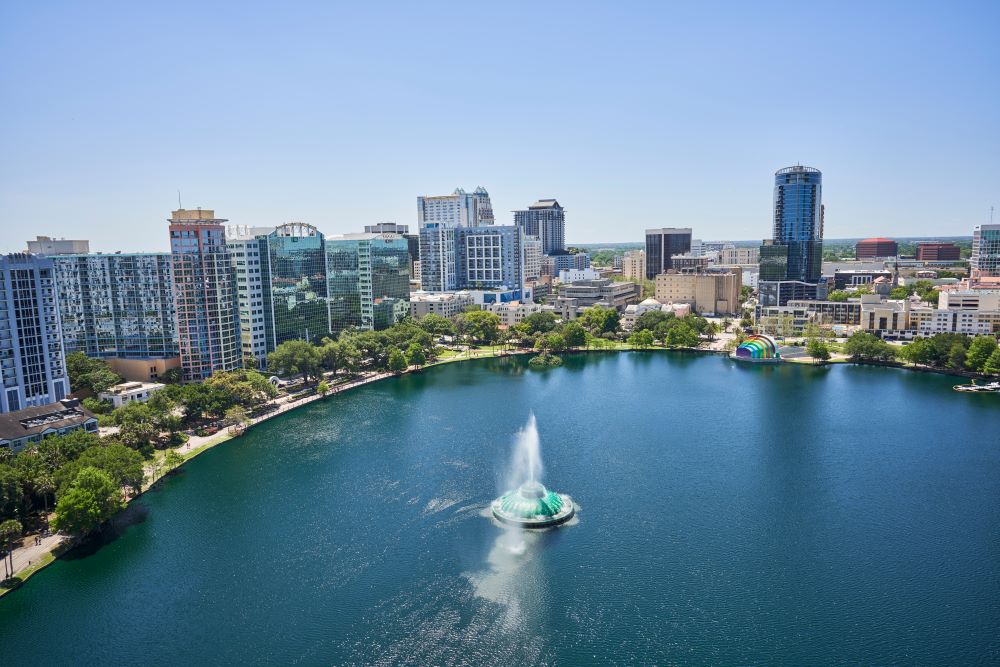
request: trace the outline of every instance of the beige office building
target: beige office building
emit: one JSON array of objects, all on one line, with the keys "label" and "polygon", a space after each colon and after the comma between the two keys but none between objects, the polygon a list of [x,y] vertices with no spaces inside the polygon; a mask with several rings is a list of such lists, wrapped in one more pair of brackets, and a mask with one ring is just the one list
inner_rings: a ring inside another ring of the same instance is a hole
[{"label": "beige office building", "polygon": [[622,272],[625,279],[638,280],[645,278],[645,271],[646,255],[644,250],[632,250],[625,253],[622,259]]},{"label": "beige office building", "polygon": [[740,291],[742,284],[741,269],[735,268],[722,272],[676,273],[665,273],[655,276],[655,298],[662,303],[689,303],[699,314],[732,315],[740,313]]}]

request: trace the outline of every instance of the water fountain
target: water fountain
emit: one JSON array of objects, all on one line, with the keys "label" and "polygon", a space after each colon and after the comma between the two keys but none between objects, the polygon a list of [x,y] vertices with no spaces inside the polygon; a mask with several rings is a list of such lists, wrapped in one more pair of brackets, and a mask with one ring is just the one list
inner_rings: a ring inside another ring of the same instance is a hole
[{"label": "water fountain", "polygon": [[570,496],[547,489],[539,480],[542,470],[540,451],[540,442],[535,418],[532,413],[525,428],[519,432],[515,441],[514,453],[507,486],[510,490],[494,500],[491,506],[493,516],[503,523],[524,528],[540,528],[560,524],[573,517],[576,508]]}]

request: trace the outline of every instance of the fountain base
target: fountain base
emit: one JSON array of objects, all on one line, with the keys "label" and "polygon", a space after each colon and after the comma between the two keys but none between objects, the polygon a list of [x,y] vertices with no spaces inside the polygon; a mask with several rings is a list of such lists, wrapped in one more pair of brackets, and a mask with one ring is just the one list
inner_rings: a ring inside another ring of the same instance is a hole
[{"label": "fountain base", "polygon": [[575,512],[574,504],[569,496],[551,491],[538,482],[530,481],[494,500],[491,506],[493,516],[501,522],[526,528],[541,528],[560,524],[572,518]]}]

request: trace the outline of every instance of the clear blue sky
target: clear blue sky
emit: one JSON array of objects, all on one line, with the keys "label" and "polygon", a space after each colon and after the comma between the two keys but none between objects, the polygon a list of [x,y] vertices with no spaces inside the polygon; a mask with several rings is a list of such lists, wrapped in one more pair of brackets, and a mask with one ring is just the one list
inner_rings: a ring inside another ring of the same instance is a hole
[{"label": "clear blue sky", "polygon": [[0,5],[0,251],[18,250],[34,234],[90,238],[94,250],[167,250],[166,222],[181,189],[184,206],[212,208],[235,224],[264,225],[302,219],[331,234],[359,230],[366,223],[388,220],[415,224],[415,196],[486,186],[500,221],[537,198],[556,197],[567,209],[569,242],[633,241],[651,226],[693,226],[697,237],[751,239],[770,234],[772,173],[797,162],[823,170],[828,238],[870,235],[968,235],[1000,199],[1000,2],[661,3],[515,2],[474,3],[98,2],[7,2]]}]

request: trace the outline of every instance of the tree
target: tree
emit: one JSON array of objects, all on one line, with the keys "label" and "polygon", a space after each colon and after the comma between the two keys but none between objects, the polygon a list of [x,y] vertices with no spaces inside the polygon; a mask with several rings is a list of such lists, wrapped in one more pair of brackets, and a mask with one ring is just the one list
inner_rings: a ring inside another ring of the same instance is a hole
[{"label": "tree", "polygon": [[720,330],[719,325],[713,321],[708,323],[706,327],[704,332],[710,341],[713,341],[716,337]]},{"label": "tree", "polygon": [[665,344],[671,347],[697,347],[700,341],[697,331],[688,323],[683,321],[670,328],[664,340]]},{"label": "tree", "polygon": [[66,365],[71,387],[75,391],[85,389],[97,394],[122,381],[121,377],[110,370],[105,361],[88,357],[83,352],[74,352],[66,355]]},{"label": "tree", "polygon": [[807,354],[814,359],[827,360],[831,357],[828,346],[822,341],[816,338],[810,338],[806,346]]},{"label": "tree", "polygon": [[226,411],[225,416],[226,421],[231,422],[230,433],[235,434],[240,434],[244,432],[250,421],[250,419],[246,411],[242,406],[237,404],[231,407]]},{"label": "tree", "polygon": [[104,442],[85,451],[75,460],[67,464],[57,471],[55,477],[57,488],[60,494],[73,486],[80,472],[86,468],[93,468],[106,473],[118,488],[125,488],[135,493],[139,493],[144,477],[143,458],[139,453],[121,443],[113,442]]},{"label": "tree", "polygon": [[491,312],[479,310],[463,313],[455,319],[461,321],[463,330],[467,336],[479,343],[490,344],[498,339],[500,320],[499,316]]},{"label": "tree", "polygon": [[992,336],[977,336],[972,341],[966,354],[965,367],[970,370],[977,371],[982,371],[983,367],[990,356],[998,347],[996,339]]},{"label": "tree", "polygon": [[394,347],[390,349],[388,359],[388,369],[390,372],[398,374],[406,370],[407,366],[407,362],[403,353],[397,348]]},{"label": "tree", "polygon": [[436,336],[451,335],[455,335],[455,328],[453,323],[448,319],[435,313],[430,313],[417,320],[417,325],[430,334]]},{"label": "tree", "polygon": [[268,366],[276,371],[279,375],[292,376],[301,374],[307,383],[310,379],[318,382],[320,378],[321,362],[319,349],[315,345],[303,340],[288,340],[278,345],[267,357]]},{"label": "tree", "polygon": [[660,310],[652,310],[641,313],[636,320],[632,328],[632,332],[647,330],[656,332],[658,329],[665,333],[669,328],[669,324],[677,318],[673,312],[664,312]]},{"label": "tree", "polygon": [[426,362],[426,355],[422,346],[416,343],[411,343],[406,353],[406,359],[409,365],[419,368],[423,366]]},{"label": "tree", "polygon": [[872,334],[862,331],[858,331],[849,338],[846,344],[846,351],[853,359],[858,360],[892,361],[895,357],[895,352],[891,346]]},{"label": "tree", "polygon": [[619,331],[620,321],[620,317],[616,309],[612,308],[606,308],[599,306],[592,306],[592,307],[584,309],[577,319],[583,327],[595,336],[603,336],[606,334],[614,334]]},{"label": "tree", "polygon": [[94,467],[86,467],[81,469],[70,489],[60,497],[56,507],[56,515],[52,524],[57,530],[78,535],[84,535],[94,530],[124,506],[120,491],[107,473]]},{"label": "tree", "polygon": [[555,314],[550,312],[537,312],[531,314],[524,318],[521,323],[526,328],[527,332],[532,334],[539,333],[547,333],[553,331],[557,325],[557,318]]},{"label": "tree", "polygon": [[642,330],[631,334],[627,340],[628,344],[635,348],[644,349],[651,347],[654,342],[653,334],[648,330]]},{"label": "tree", "polygon": [[160,381],[168,385],[179,384],[183,381],[183,372],[181,368],[172,368],[167,370],[159,376]]},{"label": "tree", "polygon": [[330,391],[330,387],[329,383],[325,380],[321,380],[317,385],[316,390],[321,396],[325,397]]},{"label": "tree", "polygon": [[560,332],[566,347],[579,347],[584,346],[587,342],[587,332],[581,325],[574,321],[572,321],[563,325]]},{"label": "tree", "polygon": [[0,540],[7,552],[4,562],[7,575],[5,578],[12,577],[14,573],[13,568],[13,546],[16,539],[21,536],[23,529],[22,523],[14,519],[9,519],[0,523]]},{"label": "tree", "polygon": [[163,460],[164,468],[168,471],[175,469],[184,462],[184,457],[175,450],[172,449],[167,451]]},{"label": "tree", "polygon": [[964,368],[966,359],[966,348],[961,342],[955,342],[949,351],[947,364],[949,368],[956,369],[960,369]]},{"label": "tree", "polygon": [[222,390],[231,395],[236,402],[245,408],[252,409],[261,405],[277,395],[277,390],[264,375],[254,370],[242,369],[228,372],[216,372],[205,382],[208,386]]},{"label": "tree", "polygon": [[849,292],[842,290],[835,290],[828,293],[827,300],[834,302],[846,302],[851,295]]},{"label": "tree", "polygon": [[993,351],[982,367],[982,372],[986,374],[995,375],[1000,375],[1000,348]]}]

